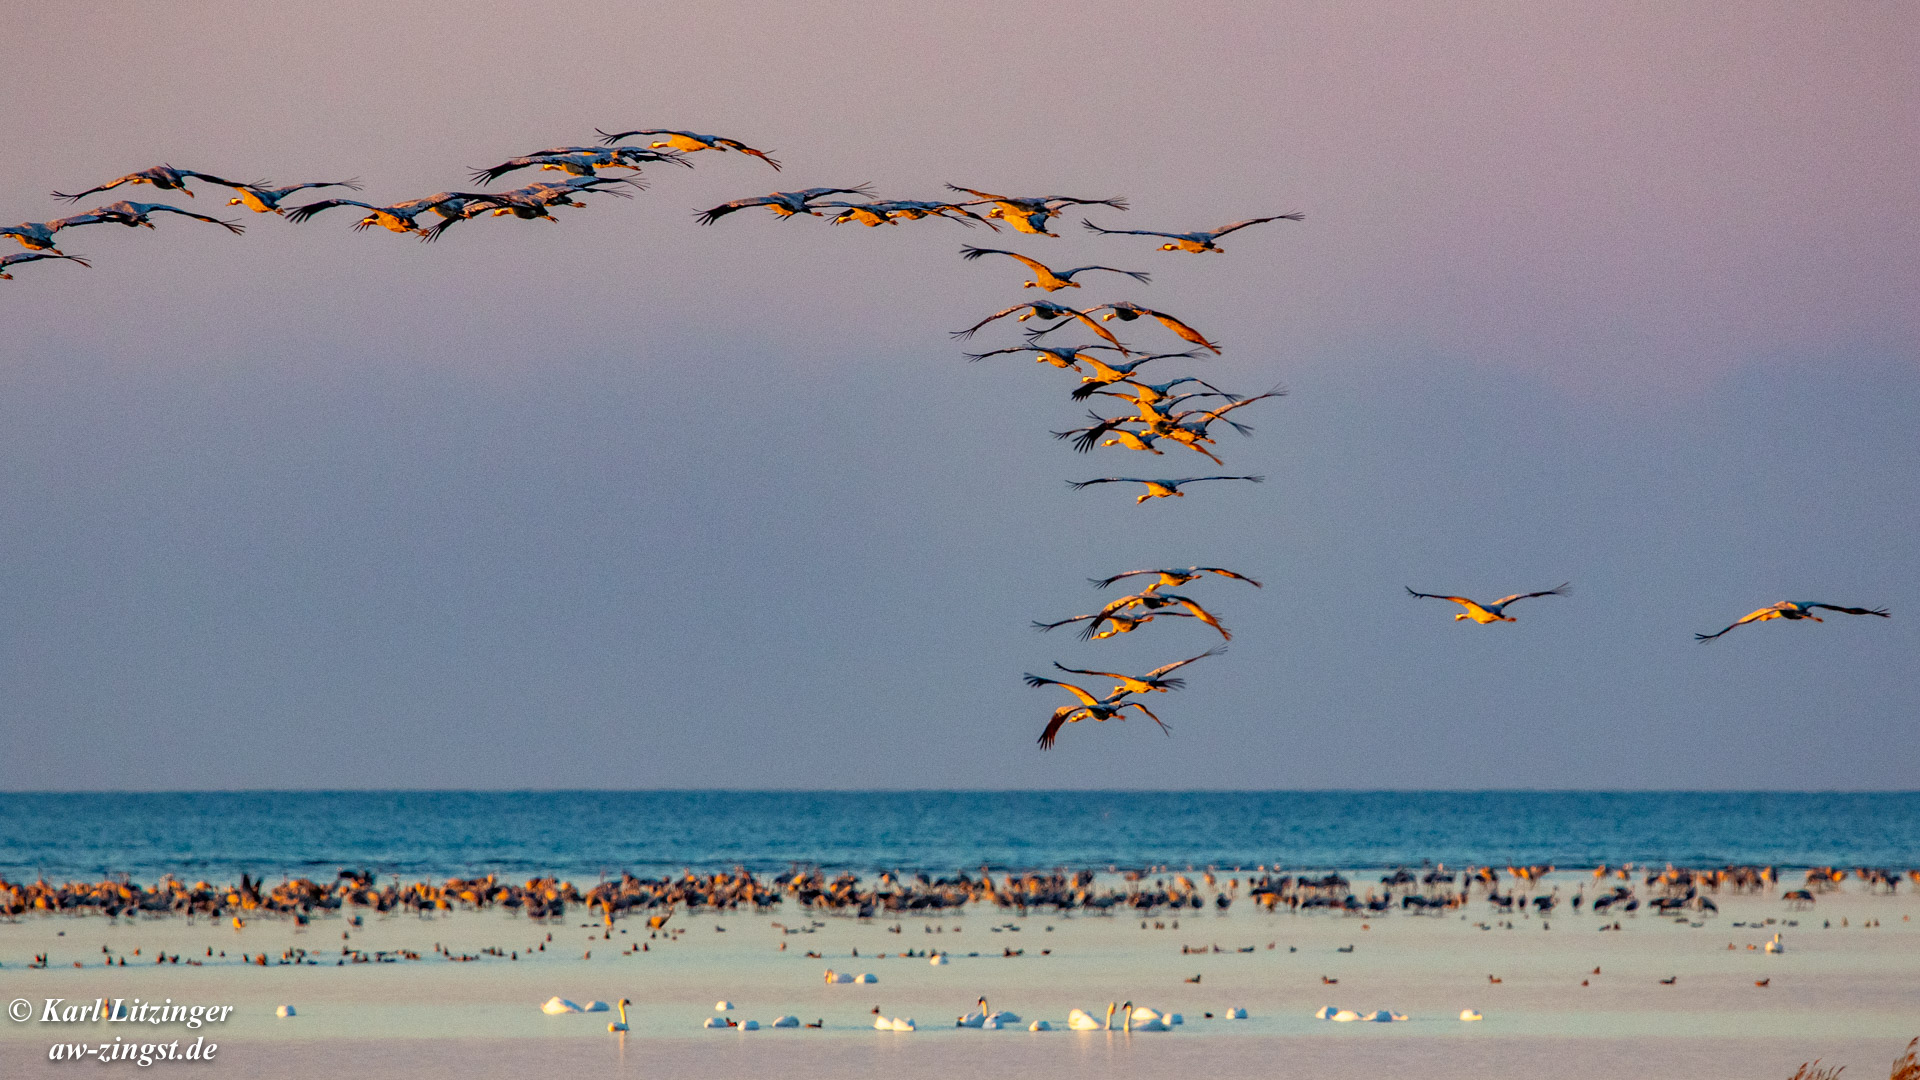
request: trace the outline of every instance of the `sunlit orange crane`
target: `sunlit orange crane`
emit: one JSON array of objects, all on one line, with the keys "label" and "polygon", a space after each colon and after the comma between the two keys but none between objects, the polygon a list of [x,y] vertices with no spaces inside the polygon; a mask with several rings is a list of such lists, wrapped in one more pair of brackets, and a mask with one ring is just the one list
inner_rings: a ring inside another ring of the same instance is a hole
[{"label": "sunlit orange crane", "polygon": [[998,254],[1007,256],[1028,267],[1035,274],[1035,280],[1023,283],[1023,288],[1038,288],[1050,292],[1070,287],[1083,287],[1073,277],[1083,272],[1097,270],[1123,274],[1145,283],[1151,280],[1147,273],[1122,270],[1101,265],[1087,265],[1059,271],[1053,270],[1041,262],[1011,251],[967,245],[961,249],[962,258],[973,261],[983,255]]},{"label": "sunlit orange crane", "polygon": [[1218,354],[1222,351],[1217,344],[1209,341],[1200,332],[1171,315],[1128,302],[1103,305],[1089,310],[1094,311],[1106,309],[1110,312],[1102,317],[1103,322],[1117,318],[1124,322],[1131,322],[1142,317],[1150,317],[1158,321],[1182,339]]},{"label": "sunlit orange crane", "polygon": [[787,192],[773,192],[766,196],[738,199],[696,214],[699,224],[710,225],[727,215],[743,209],[759,206],[767,206],[780,218],[785,219],[800,215],[821,216],[821,209],[812,204],[828,195],[841,193],[869,195],[869,184],[846,188],[819,187]]},{"label": "sunlit orange crane", "polygon": [[1098,698],[1078,686],[1026,673],[1024,677],[1028,685],[1036,688],[1053,685],[1065,688],[1082,703],[1078,706],[1061,706],[1055,710],[1038,741],[1043,750],[1051,748],[1064,724],[1090,719],[1100,722],[1115,718],[1125,719],[1120,715],[1125,708],[1137,708],[1170,735],[1170,730],[1160,718],[1139,702],[1118,700],[1121,695]]},{"label": "sunlit orange crane", "polygon": [[1213,574],[1252,585],[1257,588],[1263,587],[1262,583],[1237,572],[1225,568],[1206,566],[1191,566],[1193,567],[1131,570],[1102,579],[1089,579],[1095,588],[1103,589],[1129,577],[1145,575],[1156,575],[1159,581],[1147,587],[1146,592],[1152,592],[1163,587],[1178,587],[1195,581],[1205,574]]},{"label": "sunlit orange crane", "polygon": [[[72,194],[53,192],[53,197],[75,203],[88,195],[106,191],[125,184],[149,184],[160,190],[179,191],[191,198],[195,195],[186,185],[187,179],[198,179],[231,188],[240,188],[248,185],[193,170],[180,170],[164,164],[124,176],[113,181]],[[267,181],[259,181],[256,186],[265,186]]]},{"label": "sunlit orange crane", "polygon": [[1512,622],[1517,620],[1504,614],[1504,609],[1512,603],[1522,599],[1546,596],[1564,596],[1570,594],[1570,583],[1564,583],[1560,586],[1547,590],[1506,596],[1490,604],[1483,605],[1467,597],[1420,593],[1406,586],[1408,594],[1420,598],[1436,598],[1446,600],[1462,605],[1466,610],[1454,616],[1455,621],[1470,619],[1483,625],[1498,621]]},{"label": "sunlit orange crane", "polygon": [[1228,650],[1223,644],[1210,649],[1193,657],[1167,664],[1139,676],[1134,676],[1113,672],[1069,668],[1054,661],[1054,666],[1061,671],[1070,673],[1105,676],[1119,681],[1108,698],[1114,698],[1124,694],[1141,694],[1151,692],[1165,692],[1184,688],[1186,681],[1183,677],[1168,677],[1169,673],[1201,659],[1221,654]]},{"label": "sunlit orange crane", "polygon": [[1012,306],[985,318],[965,330],[950,333],[955,339],[967,339],[990,322],[1018,312],[1026,312],[1017,318],[1022,323],[1029,319],[1052,320],[1065,320],[1043,330],[1029,332],[1030,337],[1056,329],[1073,321],[1083,324],[1112,345],[1125,356],[1129,354],[1127,348],[1108,330],[1085,312],[1044,301],[1037,301]]},{"label": "sunlit orange crane", "polygon": [[776,170],[781,170],[781,164],[767,153],[730,138],[664,129],[636,129],[614,134],[595,128],[605,144],[612,145],[634,136],[667,136],[648,144],[653,149],[672,149],[686,154],[709,149],[723,152],[731,150],[759,158]]},{"label": "sunlit orange crane", "polygon": [[1257,483],[1264,482],[1264,476],[1242,475],[1227,476],[1206,476],[1169,479],[1114,477],[1098,478],[1086,481],[1068,482],[1070,489],[1080,490],[1093,485],[1121,482],[1128,483],[1140,483],[1146,486],[1147,492],[1135,498],[1137,504],[1153,498],[1184,497],[1185,493],[1177,489],[1184,485],[1197,482],[1220,480],[1239,480]]},{"label": "sunlit orange crane", "polygon": [[13,279],[13,274],[7,272],[8,267],[44,260],[62,260],[73,261],[84,267],[90,267],[90,263],[81,257],[48,251],[25,251],[0,257],[0,279],[9,280]]},{"label": "sunlit orange crane", "polygon": [[1065,196],[1023,197],[997,195],[948,183],[947,187],[952,190],[977,196],[981,203],[993,206],[986,216],[1003,220],[1019,232],[1036,235],[1059,236],[1045,228],[1048,219],[1057,215],[1067,205],[1106,205],[1119,210],[1127,210],[1126,199],[1119,197],[1104,199],[1086,199]]},{"label": "sunlit orange crane", "polygon": [[227,206],[242,205],[257,213],[285,214],[279,205],[281,200],[298,191],[315,188],[342,187],[356,191],[362,189],[358,178],[337,182],[311,182],[277,187],[260,184],[237,185],[234,189],[238,194],[227,202]]},{"label": "sunlit orange crane", "polygon": [[1828,610],[1851,615],[1870,615],[1890,618],[1890,612],[1884,608],[1864,608],[1840,606],[1821,602],[1801,601],[1782,601],[1750,613],[1714,634],[1695,634],[1696,639],[1703,642],[1714,639],[1737,627],[1750,623],[1779,619],[1796,620],[1807,619],[1818,622],[1825,622],[1818,616],[1811,613],[1815,609]]}]

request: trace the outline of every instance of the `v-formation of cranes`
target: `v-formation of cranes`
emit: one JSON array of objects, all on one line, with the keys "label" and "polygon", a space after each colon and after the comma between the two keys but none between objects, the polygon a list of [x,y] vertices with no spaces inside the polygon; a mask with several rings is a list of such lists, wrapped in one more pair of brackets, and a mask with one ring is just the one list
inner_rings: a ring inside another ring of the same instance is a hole
[{"label": "v-formation of cranes", "polygon": [[[1112,415],[1089,409],[1085,427],[1052,433],[1082,453],[1109,446],[1164,456],[1168,451],[1189,450],[1218,465],[1216,424],[1249,435],[1251,428],[1226,414],[1287,392],[1278,386],[1250,397],[1228,392],[1193,374],[1150,383],[1142,369],[1152,363],[1219,355],[1222,346],[1173,314],[1125,301],[1075,308],[1044,299],[1011,305],[952,335],[961,340],[1008,316],[1032,324],[1022,345],[967,355],[971,362],[1002,354],[1033,354],[1037,361],[1081,376],[1070,400],[1111,397],[1133,409]],[[782,169],[771,155],[731,138],[665,129],[598,130],[599,145],[553,147],[470,172],[472,181],[485,185],[524,168],[568,176],[498,191],[451,191],[385,204],[333,197],[283,207],[283,199],[313,188],[361,189],[358,179],[275,185],[263,180],[243,182],[163,164],[58,198],[70,202],[132,184],[195,197],[188,182],[200,181],[232,190],[227,204],[300,222],[345,205],[365,211],[352,229],[382,228],[433,242],[458,222],[487,215],[554,221],[553,207],[579,207],[590,193],[631,199],[644,165],[691,166],[688,156],[700,151],[738,152]],[[1062,672],[1116,680],[1107,694],[1030,673],[1024,679],[1033,687],[1060,686],[1077,701],[1053,711],[1037,743],[1050,749],[1066,724],[1122,718],[1132,709],[1166,729],[1162,719],[1134,696],[1182,689],[1186,679],[1169,673],[1225,651],[1231,632],[1197,599],[1170,591],[1211,576],[1262,587],[1260,581],[1221,566],[1128,570],[1093,582],[1100,589],[1131,577],[1152,577],[1151,583],[1090,613],[1033,625],[1043,631],[1080,622],[1082,640],[1105,640],[1163,618],[1195,619],[1219,634],[1222,644],[1139,675],[1053,665]],[[972,199],[875,199],[868,184],[787,191],[726,202],[695,215],[704,226],[748,208],[765,206],[781,219],[809,216],[874,227],[931,218],[1058,239],[1050,226],[1068,206],[1128,210],[1126,199],[1004,195],[948,184],[949,191]],[[76,215],[0,228],[27,250],[0,259],[0,279],[12,279],[9,267],[58,259],[89,266],[87,259],[58,250],[59,232],[101,222],[154,229],[153,214],[168,213],[242,233],[245,225],[161,203],[118,201]],[[968,261],[995,254],[1013,259],[1033,275],[1023,286],[1049,293],[1084,287],[1077,277],[1098,272],[1149,283],[1149,273],[1100,264],[1057,269],[1017,251],[968,245],[959,252]],[[1299,212],[1245,219],[1213,230],[1174,232],[1107,228],[1082,218],[1085,231],[1104,236],[1143,236],[1165,240],[1158,251],[1221,254],[1220,238],[1255,224],[1305,220]],[[1106,476],[1069,483],[1074,491],[1107,484],[1141,484],[1135,503],[1186,496],[1183,487],[1210,481],[1263,482],[1258,474],[1163,477]],[[1887,617],[1887,610],[1784,600],[1756,611],[1715,633],[1694,635],[1704,643],[1748,623],[1777,619],[1822,621],[1814,609]],[[1567,584],[1482,604],[1466,597],[1408,591],[1415,598],[1445,599],[1465,608],[1454,618],[1483,624],[1516,621],[1504,609],[1518,600],[1569,594]],[[1172,352],[1146,352],[1122,342],[1108,323],[1156,322],[1193,348]],[[1101,342],[1068,347],[1039,341],[1069,326],[1084,328]]]}]

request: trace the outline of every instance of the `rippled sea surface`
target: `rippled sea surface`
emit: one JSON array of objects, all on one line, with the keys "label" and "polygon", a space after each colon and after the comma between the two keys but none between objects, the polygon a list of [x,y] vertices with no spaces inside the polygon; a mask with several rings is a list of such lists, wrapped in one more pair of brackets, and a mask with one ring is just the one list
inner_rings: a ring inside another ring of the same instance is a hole
[{"label": "rippled sea surface", "polygon": [[75,879],[122,872],[147,881],[163,872],[228,881],[242,873],[320,877],[351,866],[411,878],[497,872],[511,878],[553,873],[578,879],[626,870],[643,876],[740,866],[771,873],[801,862],[832,870],[954,870],[1170,865],[1361,869],[1433,862],[1588,866],[1601,864],[1920,866],[1920,793],[1318,792],[514,792],[293,792],[93,794],[0,794],[0,878]]}]

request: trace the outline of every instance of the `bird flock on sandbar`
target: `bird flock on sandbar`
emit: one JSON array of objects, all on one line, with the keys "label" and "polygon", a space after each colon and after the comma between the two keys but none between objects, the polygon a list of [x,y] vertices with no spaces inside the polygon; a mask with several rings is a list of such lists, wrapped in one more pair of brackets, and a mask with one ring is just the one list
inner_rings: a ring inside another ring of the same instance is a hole
[{"label": "bird flock on sandbar", "polygon": [[[984,329],[1027,324],[1021,343],[964,355],[975,362],[1002,355],[1032,355],[1037,362],[1079,376],[1069,400],[1087,406],[1084,426],[1051,433],[1080,453],[1113,448],[1182,460],[1189,452],[1224,470],[1219,433],[1252,434],[1238,410],[1288,393],[1279,385],[1250,396],[1223,389],[1198,374],[1173,374],[1171,364],[1222,355],[1221,344],[1173,313],[1124,300],[1079,307],[1032,298],[988,315],[951,336],[966,341]],[[669,129],[596,130],[596,143],[550,147],[468,172],[471,183],[484,187],[523,170],[566,176],[499,190],[452,190],[384,203],[332,196],[286,205],[296,194],[328,188],[361,191],[360,178],[277,185],[265,180],[240,181],[164,163],[54,198],[72,203],[117,189],[142,185],[194,199],[193,182],[231,190],[227,205],[301,224],[340,206],[362,212],[352,230],[383,229],[434,243],[458,222],[495,216],[556,222],[555,208],[584,208],[587,195],[628,199],[648,187],[641,170],[652,165],[693,169],[692,155],[705,151],[748,155],[778,172],[783,165],[768,153],[733,138]],[[1113,681],[1106,691],[1027,672],[1028,686],[1060,688],[1074,699],[1051,712],[1037,743],[1051,749],[1066,724],[1127,718],[1130,709],[1167,731],[1169,726],[1138,697],[1185,687],[1184,667],[1223,653],[1232,635],[1212,609],[1178,589],[1217,578],[1261,588],[1261,581],[1224,566],[1132,569],[1090,580],[1098,589],[1143,578],[1137,589],[1090,612],[1032,624],[1043,632],[1079,623],[1079,638],[1094,643],[1132,632],[1158,620],[1191,619],[1218,635],[1219,644],[1138,675],[1052,663],[1060,673]],[[947,183],[948,198],[881,200],[867,183],[774,192],[725,202],[694,215],[708,226],[740,211],[764,206],[781,220],[811,217],[875,227],[931,219],[1057,241],[1060,216],[1129,210],[1125,197],[1013,196]],[[213,225],[238,235],[246,225],[163,202],[107,202],[78,214],[0,228],[27,250],[0,258],[0,280],[27,263],[62,261],[89,268],[88,258],[59,250],[66,231],[103,222],[156,230],[154,215],[165,214]],[[958,253],[966,261],[1004,256],[1032,277],[1021,286],[1048,294],[1085,287],[1080,279],[1151,283],[1149,272],[1096,262],[1058,269],[1033,256],[1005,248],[964,245]],[[1223,254],[1221,239],[1257,224],[1304,221],[1304,213],[1287,212],[1249,218],[1209,230],[1171,231],[1112,228],[1081,217],[1084,233],[1107,237],[1154,239],[1160,252]],[[1067,482],[1073,491],[1125,484],[1137,505],[1185,496],[1200,484],[1260,485],[1263,475],[1225,472],[1178,476],[1101,476]],[[1815,610],[1888,617],[1887,609],[1781,600],[1696,640],[1711,641],[1742,625],[1776,619],[1824,621]],[[1407,590],[1414,598],[1447,600],[1464,608],[1454,618],[1482,624],[1516,621],[1505,610],[1517,601],[1571,593],[1566,583],[1551,589],[1518,593],[1484,604],[1467,597]],[[1122,342],[1115,330],[1152,330],[1155,324],[1187,346],[1171,352]],[[1050,336],[1067,328],[1098,340],[1076,345]]]}]

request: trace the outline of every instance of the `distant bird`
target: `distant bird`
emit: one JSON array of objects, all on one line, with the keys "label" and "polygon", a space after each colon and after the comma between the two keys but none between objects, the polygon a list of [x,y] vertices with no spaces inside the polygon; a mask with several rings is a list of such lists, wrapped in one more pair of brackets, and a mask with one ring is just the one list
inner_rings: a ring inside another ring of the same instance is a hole
[{"label": "distant bird", "polygon": [[1155,319],[1184,340],[1209,350],[1217,355],[1222,351],[1217,344],[1209,341],[1198,331],[1171,315],[1128,302],[1122,302],[1089,309],[1095,311],[1105,308],[1110,313],[1102,317],[1103,322],[1116,318],[1129,323],[1144,316]]},{"label": "distant bird", "polygon": [[882,200],[863,203],[825,202],[821,206],[841,210],[829,223],[835,225],[855,223],[871,227],[882,225],[898,225],[901,220],[917,220],[934,217],[955,221],[970,228],[977,222],[996,232],[999,228],[988,220],[966,209],[964,205],[950,202],[914,200]]},{"label": "distant bird", "polygon": [[1095,620],[1094,627],[1104,623],[1112,624],[1107,630],[1083,634],[1088,640],[1100,640],[1130,632],[1158,618],[1169,617],[1181,617],[1190,618],[1195,616],[1184,612],[1159,611],[1142,615],[1132,615],[1116,609],[1093,614],[1076,616],[1050,623],[1035,621],[1033,627],[1043,632],[1076,622]]},{"label": "distant bird", "polygon": [[868,195],[870,185],[864,184],[855,187],[843,188],[820,187],[788,192],[775,192],[765,196],[741,199],[719,205],[696,215],[699,224],[712,225],[722,217],[739,210],[757,206],[767,206],[783,219],[802,214],[820,216],[820,210],[811,204],[827,195],[844,193],[849,194]]},{"label": "distant bird", "polygon": [[1217,646],[1199,655],[1164,665],[1137,677],[1119,673],[1069,668],[1056,662],[1053,666],[1064,672],[1108,677],[1119,681],[1109,696],[1117,696],[1123,693],[1136,694],[1167,691],[1184,688],[1186,680],[1182,677],[1168,677],[1168,673],[1204,658],[1217,655],[1225,651],[1226,646]]},{"label": "distant bird", "polygon": [[1407,593],[1418,598],[1436,598],[1446,600],[1462,605],[1467,611],[1454,615],[1456,621],[1470,619],[1481,624],[1488,624],[1497,621],[1516,621],[1513,617],[1503,615],[1505,607],[1517,600],[1544,596],[1564,596],[1570,593],[1570,583],[1564,583],[1560,586],[1547,590],[1506,596],[1491,604],[1483,605],[1465,597],[1420,593],[1407,586]]},{"label": "distant bird", "polygon": [[1083,227],[1096,233],[1112,235],[1140,235],[1161,237],[1174,241],[1160,246],[1162,251],[1181,250],[1194,253],[1209,251],[1224,253],[1215,243],[1220,237],[1242,228],[1261,223],[1281,220],[1304,221],[1304,214],[1296,212],[1245,220],[1210,231],[1175,233],[1144,230],[1120,230],[1103,228],[1083,218]]},{"label": "distant bird", "polygon": [[310,188],[341,187],[356,191],[361,189],[360,181],[356,178],[338,182],[310,182],[278,187],[251,184],[237,185],[234,190],[239,193],[227,202],[227,206],[242,205],[258,213],[284,214],[279,205],[280,201],[292,193]]},{"label": "distant bird", "polygon": [[[1109,364],[1100,358],[1091,356],[1080,357],[1092,370],[1091,374],[1083,375],[1083,383],[1098,384],[1108,384],[1130,378],[1145,364],[1158,360],[1179,358],[1192,359],[1203,357],[1199,349],[1178,352],[1153,354],[1136,358],[1130,362]],[[1040,346],[1028,346],[1033,349]],[[1106,348],[1097,346],[1089,348]]]},{"label": "distant bird", "polygon": [[[232,188],[240,188],[248,185],[193,170],[180,170],[164,164],[124,176],[113,181],[72,194],[53,192],[53,197],[74,203],[88,195],[110,190],[125,184],[149,184],[160,190],[179,191],[191,198],[195,194],[185,186],[188,179],[197,179]],[[266,181],[259,181],[256,186],[266,186]]]},{"label": "distant bird", "polygon": [[1755,981],[1754,986],[1764,988],[1770,985],[1770,977]]},{"label": "distant bird", "polygon": [[434,242],[457,222],[486,214],[493,216],[511,215],[524,220],[542,219],[557,223],[550,210],[559,206],[583,208],[586,204],[577,201],[577,196],[587,194],[607,194],[622,198],[632,198],[631,193],[621,188],[644,188],[642,181],[629,177],[619,178],[595,175],[573,177],[564,181],[539,181],[519,188],[489,193],[455,193],[465,201],[457,208],[446,207],[436,208],[444,220],[422,234],[421,239],[426,242]]},{"label": "distant bird", "polygon": [[220,226],[237,235],[245,232],[245,225],[187,211],[170,205],[121,201],[93,208],[87,213],[105,222],[117,223],[130,227],[145,227],[151,229],[156,227],[149,219],[150,214],[163,211]]},{"label": "distant bird", "polygon": [[1852,615],[1871,615],[1890,618],[1890,612],[1884,608],[1862,608],[1841,606],[1819,602],[1803,601],[1782,601],[1773,605],[1754,611],[1719,631],[1712,634],[1695,634],[1696,640],[1707,641],[1718,637],[1741,625],[1775,619],[1825,621],[1812,613],[1812,609],[1824,609]]},{"label": "distant bird", "polygon": [[[1205,387],[1210,393],[1196,393],[1180,395],[1179,400],[1208,396],[1224,397],[1230,401],[1238,399],[1239,395],[1224,391],[1196,376],[1184,376],[1162,383],[1149,383],[1128,378],[1102,382],[1082,381],[1087,383],[1070,393],[1071,400],[1080,401],[1095,395],[1119,397],[1139,405],[1155,404],[1168,401],[1174,388],[1190,383]],[[1130,392],[1120,388],[1131,388]]]},{"label": "distant bird", "polygon": [[1665,985],[1674,985],[1677,981],[1677,976],[1678,975],[1659,980],[1660,984]]},{"label": "distant bird", "polygon": [[1151,592],[1163,587],[1178,587],[1196,580],[1204,574],[1212,574],[1244,582],[1258,588],[1263,587],[1261,583],[1247,576],[1224,568],[1195,566],[1182,568],[1131,570],[1102,579],[1089,579],[1096,588],[1105,588],[1128,577],[1152,574],[1160,579],[1145,591]]},{"label": "distant bird", "polygon": [[84,267],[90,267],[90,263],[82,257],[57,253],[49,251],[26,251],[0,257],[0,279],[9,280],[13,279],[13,274],[6,272],[8,267],[26,263],[45,260],[66,260],[75,262]]},{"label": "distant bird", "polygon": [[1106,205],[1119,210],[1127,209],[1125,198],[1091,199],[1063,196],[1025,197],[998,195],[949,183],[947,187],[951,190],[977,196],[982,203],[993,205],[986,217],[1003,220],[1019,232],[1035,235],[1059,236],[1046,228],[1047,221],[1067,205]]},{"label": "distant bird", "polygon": [[1037,688],[1051,685],[1063,687],[1082,702],[1079,706],[1061,706],[1055,710],[1038,741],[1041,750],[1050,749],[1062,728],[1067,724],[1090,718],[1100,723],[1115,718],[1124,719],[1123,711],[1128,708],[1135,708],[1154,721],[1169,736],[1171,731],[1163,721],[1143,704],[1131,701],[1119,701],[1117,697],[1097,698],[1079,686],[1045,678],[1028,673],[1024,677],[1028,685]]},{"label": "distant bird", "polygon": [[569,146],[552,148],[513,158],[491,168],[469,170],[474,182],[489,183],[512,171],[535,166],[542,170],[562,171],[579,176],[597,175],[597,169],[607,167],[638,169],[645,163],[671,163],[687,168],[693,167],[680,153],[672,151],[661,152],[633,147],[602,146],[596,147]]},{"label": "distant bird", "polygon": [[967,245],[961,249],[962,257],[971,261],[988,254],[1001,254],[1009,257],[1028,267],[1035,274],[1035,280],[1023,284],[1023,288],[1037,287],[1049,292],[1071,287],[1082,287],[1079,283],[1072,280],[1074,276],[1086,271],[1099,270],[1123,274],[1144,283],[1150,281],[1150,276],[1143,272],[1127,271],[1101,265],[1082,266],[1060,271],[1053,270],[1038,261],[1011,251]]},{"label": "distant bird", "polygon": [[663,129],[641,129],[612,133],[596,128],[605,144],[612,145],[634,136],[667,136],[649,144],[652,149],[672,149],[686,154],[709,149],[723,152],[731,150],[759,158],[778,171],[782,165],[767,153],[735,140],[724,137]]},{"label": "distant bird", "polygon": [[[986,317],[966,330],[951,332],[951,336],[958,339],[966,339],[990,322],[1024,310],[1017,321],[1025,322],[1029,319],[1078,321],[1110,343],[1124,355],[1129,355],[1128,350],[1111,332],[1094,320],[1085,312],[1044,301],[1018,304]],[[1068,323],[1062,322],[1034,334],[1049,332]]]},{"label": "distant bird", "polygon": [[1257,483],[1264,482],[1264,476],[1235,475],[1231,476],[1206,476],[1175,479],[1159,479],[1116,477],[1099,478],[1087,481],[1069,482],[1069,486],[1075,490],[1099,484],[1119,482],[1146,484],[1147,492],[1135,498],[1137,504],[1151,498],[1184,497],[1184,493],[1177,489],[1181,486],[1190,483],[1217,480],[1243,480]]}]

